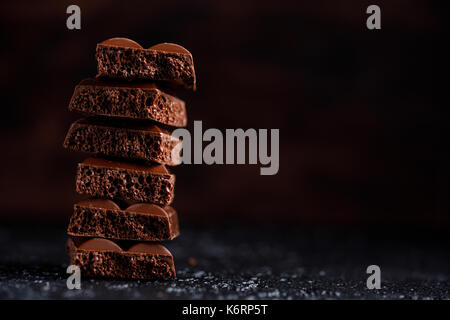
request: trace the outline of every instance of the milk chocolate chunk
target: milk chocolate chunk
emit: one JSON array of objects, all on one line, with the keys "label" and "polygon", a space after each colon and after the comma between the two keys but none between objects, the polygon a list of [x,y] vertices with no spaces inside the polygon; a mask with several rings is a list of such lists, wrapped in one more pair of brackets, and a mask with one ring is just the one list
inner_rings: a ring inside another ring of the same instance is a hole
[{"label": "milk chocolate chunk", "polygon": [[170,205],[163,208],[153,204],[143,203],[134,204],[122,210],[113,201],[104,199],[90,199],[79,202],[74,205],[74,211],[69,224],[68,230],[68,234],[72,236],[85,237],[106,238],[120,240],[157,241],[172,240],[179,234],[178,219],[176,211]]},{"label": "milk chocolate chunk", "polygon": [[171,174],[163,165],[143,165],[119,161],[115,161],[98,158],[87,158],[83,162],[78,164],[76,182],[76,192],[98,198],[117,199],[148,203],[153,203],[162,206],[168,205],[173,201],[174,195],[175,175]]},{"label": "milk chocolate chunk", "polygon": [[173,258],[172,254],[162,245],[155,243],[138,243],[128,248],[122,248],[114,242],[110,240],[96,238],[87,240],[79,244],[74,242],[70,237],[66,245],[66,249],[70,257],[70,264],[79,266],[83,277],[104,278],[139,279],[149,280],[174,278],[176,275]]},{"label": "milk chocolate chunk", "polygon": [[107,82],[96,79],[85,79],[77,85],[69,105],[69,110],[95,115],[130,118],[145,120],[152,120],[167,125],[178,127],[184,127],[187,123],[187,116],[184,101],[177,98],[164,92],[154,83],[137,83]]},{"label": "milk chocolate chunk", "polygon": [[181,141],[170,134],[170,132],[152,123],[120,119],[96,117],[88,117],[77,121],[72,124],[66,136],[63,147],[76,151],[121,158],[138,159],[149,161],[153,161],[161,164],[176,165],[181,162]]},{"label": "milk chocolate chunk", "polygon": [[192,56],[190,52],[180,45],[169,43],[164,43],[158,44],[146,49],[137,43],[129,39],[123,38],[112,38],[97,44],[96,53],[98,77],[118,78],[127,79],[142,79],[154,81],[167,81],[176,82],[187,88],[195,90],[196,84],[194,65]]}]

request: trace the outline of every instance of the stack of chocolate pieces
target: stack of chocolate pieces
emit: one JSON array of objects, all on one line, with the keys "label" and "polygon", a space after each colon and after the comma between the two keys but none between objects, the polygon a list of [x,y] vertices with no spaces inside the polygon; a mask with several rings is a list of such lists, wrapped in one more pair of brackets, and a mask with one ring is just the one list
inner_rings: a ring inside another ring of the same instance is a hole
[{"label": "stack of chocolate pieces", "polygon": [[175,176],[165,167],[180,164],[181,141],[170,134],[174,128],[186,126],[187,120],[185,103],[169,92],[178,87],[195,91],[195,74],[192,54],[177,44],[164,43],[145,49],[135,42],[124,38],[113,38],[97,44],[96,53],[98,72],[96,79],[86,79],[77,85],[69,106],[69,110],[82,113],[87,116],[72,124],[64,141],[64,147],[74,151],[90,153],[90,157],[77,165],[76,192],[89,197],[74,205],[74,211],[69,224],[67,250],[70,256],[70,263],[80,267],[82,276],[137,279],[163,279],[175,277],[175,269],[172,254],[159,242],[174,239],[179,233],[177,212],[170,206],[174,198]]}]

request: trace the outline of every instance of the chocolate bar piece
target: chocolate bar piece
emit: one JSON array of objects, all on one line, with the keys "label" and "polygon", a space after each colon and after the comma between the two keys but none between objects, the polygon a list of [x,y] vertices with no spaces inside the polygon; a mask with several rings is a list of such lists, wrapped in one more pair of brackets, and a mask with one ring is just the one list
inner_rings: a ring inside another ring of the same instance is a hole
[{"label": "chocolate bar piece", "polygon": [[153,204],[143,203],[134,204],[123,210],[113,201],[105,199],[89,199],[80,202],[74,205],[74,212],[70,220],[68,230],[68,234],[72,236],[85,237],[106,238],[120,240],[158,241],[171,240],[179,235],[178,219],[176,211],[170,206],[163,208]]},{"label": "chocolate bar piece", "polygon": [[168,279],[176,276],[172,254],[162,245],[155,243],[137,243],[128,248],[122,248],[117,244],[110,240],[98,238],[90,239],[78,244],[69,238],[66,245],[66,249],[70,257],[70,264],[79,266],[83,277],[113,278],[132,279]]},{"label": "chocolate bar piece", "polygon": [[158,44],[146,49],[134,41],[126,38],[112,38],[97,44],[96,53],[98,77],[118,78],[127,79],[142,79],[156,81],[172,81],[180,84],[187,88],[195,90],[196,84],[194,65],[192,56],[190,52],[180,45],[169,43],[164,43]]},{"label": "chocolate bar piece", "polygon": [[187,122],[187,116],[184,102],[179,99],[160,90],[155,83],[135,83],[107,82],[96,79],[85,79],[77,85],[69,105],[69,110],[96,115],[130,118],[156,121],[168,125],[178,127],[186,126]]},{"label": "chocolate bar piece", "polygon": [[181,162],[181,140],[171,136],[170,132],[155,125],[143,122],[111,118],[89,117],[77,121],[72,124],[66,136],[63,147],[76,151],[122,158],[140,159],[148,161],[153,161],[161,164],[176,165]]},{"label": "chocolate bar piece", "polygon": [[78,193],[100,198],[128,200],[139,202],[154,203],[163,206],[169,205],[173,201],[174,193],[175,175],[171,174],[163,165],[143,165],[119,161],[113,161],[100,158],[88,158],[78,165],[76,183],[76,190]]}]

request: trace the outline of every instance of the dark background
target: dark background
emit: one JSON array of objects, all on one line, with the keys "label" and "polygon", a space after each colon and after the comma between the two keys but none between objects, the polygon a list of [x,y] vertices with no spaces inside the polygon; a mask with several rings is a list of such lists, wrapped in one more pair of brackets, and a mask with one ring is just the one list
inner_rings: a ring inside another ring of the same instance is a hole
[{"label": "dark background", "polygon": [[[446,227],[450,226],[448,193],[449,161],[447,137],[448,41],[444,23],[448,12],[439,2],[426,1],[205,1],[42,1],[35,5],[25,1],[2,2],[0,6],[2,44],[0,58],[1,99],[0,222],[67,223],[76,197],[74,189],[76,164],[86,156],[63,150],[62,143],[70,123],[81,116],[68,112],[67,107],[74,87],[81,79],[96,75],[95,44],[110,37],[129,37],[147,47],[160,42],[176,42],[189,49],[193,53],[198,81],[198,92],[183,96],[187,103],[190,130],[194,120],[203,120],[203,128],[280,128],[280,170],[276,176],[259,176],[259,166],[185,165],[172,169],[177,176],[175,207],[183,222],[218,223],[293,223],[304,226],[343,226]],[[369,31],[366,27],[366,9],[369,4],[379,4],[382,12],[382,30]],[[81,7],[82,29],[73,31],[66,29],[66,7],[74,3]]]}]

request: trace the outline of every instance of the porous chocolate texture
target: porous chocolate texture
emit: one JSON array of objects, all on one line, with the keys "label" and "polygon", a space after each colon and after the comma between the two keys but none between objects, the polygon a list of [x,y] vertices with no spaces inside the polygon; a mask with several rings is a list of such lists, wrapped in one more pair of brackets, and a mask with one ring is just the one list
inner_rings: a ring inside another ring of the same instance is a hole
[{"label": "porous chocolate texture", "polygon": [[172,254],[162,245],[155,243],[137,243],[128,248],[122,248],[111,240],[95,238],[87,240],[77,245],[73,240],[69,238],[66,245],[66,249],[70,257],[70,264],[79,266],[83,277],[104,278],[139,279],[149,280],[174,278],[176,275]]},{"label": "porous chocolate texture", "polygon": [[133,79],[142,79],[156,81],[168,81],[177,82],[187,88],[195,90],[196,84],[194,65],[191,53],[183,47],[176,44],[168,43],[164,43],[158,44],[146,49],[137,43],[129,39],[123,38],[112,38],[97,44],[96,53],[98,77],[119,78],[132,80]]},{"label": "porous chocolate texture", "polygon": [[178,217],[176,212],[170,205],[163,208],[153,204],[141,203],[134,204],[122,210],[116,203],[111,200],[101,199],[89,199],[80,202],[74,205],[74,211],[68,227],[68,234],[72,236],[85,237],[107,238],[111,239],[120,240],[157,241],[171,240],[179,235]]},{"label": "porous chocolate texture", "polygon": [[151,120],[159,122],[163,124],[178,127],[184,127],[187,123],[187,116],[184,101],[179,99],[160,90],[155,83],[133,83],[107,82],[96,79],[85,79],[78,84],[75,89],[69,105],[69,110],[95,115],[121,117],[146,120]]},{"label": "porous chocolate texture", "polygon": [[175,175],[171,174],[163,165],[141,165],[120,161],[114,161],[98,158],[89,158],[78,164],[76,182],[76,192],[98,198],[117,199],[134,201],[138,202],[153,203],[162,206],[168,205],[173,201],[174,195]]},{"label": "porous chocolate texture", "polygon": [[63,147],[76,151],[129,159],[139,159],[149,161],[153,161],[161,164],[174,165],[180,164],[181,160],[181,149],[182,145],[180,140],[172,136],[170,132],[152,123],[120,119],[96,117],[88,117],[77,121],[72,124],[66,136]]}]

